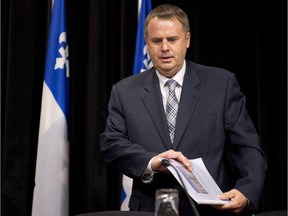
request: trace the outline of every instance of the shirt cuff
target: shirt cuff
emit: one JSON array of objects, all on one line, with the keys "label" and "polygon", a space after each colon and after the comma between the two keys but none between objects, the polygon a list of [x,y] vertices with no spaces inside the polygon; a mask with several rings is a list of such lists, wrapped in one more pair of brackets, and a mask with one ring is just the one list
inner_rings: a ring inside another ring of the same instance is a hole
[{"label": "shirt cuff", "polygon": [[152,182],[154,179],[154,174],[157,173],[153,171],[151,166],[152,162],[152,160],[155,158],[153,157],[149,162],[142,176],[141,175],[141,180],[142,182],[147,184]]}]

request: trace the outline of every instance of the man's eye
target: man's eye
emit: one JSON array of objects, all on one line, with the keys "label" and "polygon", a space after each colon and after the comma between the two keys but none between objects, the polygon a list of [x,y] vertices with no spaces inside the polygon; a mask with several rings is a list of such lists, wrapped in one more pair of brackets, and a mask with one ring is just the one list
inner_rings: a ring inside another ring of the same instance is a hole
[{"label": "man's eye", "polygon": [[152,42],[155,43],[159,43],[163,40],[157,39],[153,39]]},{"label": "man's eye", "polygon": [[169,42],[173,42],[177,41],[177,38],[169,38],[168,40]]}]

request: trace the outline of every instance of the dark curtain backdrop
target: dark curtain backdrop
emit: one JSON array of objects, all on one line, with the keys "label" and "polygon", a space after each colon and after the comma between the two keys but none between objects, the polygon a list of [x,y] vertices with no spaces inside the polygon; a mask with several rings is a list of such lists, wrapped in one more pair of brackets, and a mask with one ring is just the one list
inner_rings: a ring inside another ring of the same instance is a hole
[{"label": "dark curtain backdrop", "polygon": [[[152,0],[153,7],[166,2],[176,4],[186,11],[189,16],[192,36],[187,58],[198,63],[222,67],[235,73],[243,90],[247,97],[247,107],[261,138],[261,144],[268,157],[268,171],[262,200],[259,211],[287,209],[287,53],[287,2],[283,0],[270,2],[258,0],[242,1],[174,0]],[[67,0],[68,31],[71,90],[70,184],[70,215],[87,212],[119,209],[120,199],[121,175],[102,161],[99,149],[99,134],[104,130],[107,114],[107,105],[112,85],[119,80],[132,74],[137,21],[137,0]],[[50,11],[50,0],[2,0],[1,15],[1,161],[2,194],[1,211],[3,216],[31,215],[38,133],[45,57]]]}]

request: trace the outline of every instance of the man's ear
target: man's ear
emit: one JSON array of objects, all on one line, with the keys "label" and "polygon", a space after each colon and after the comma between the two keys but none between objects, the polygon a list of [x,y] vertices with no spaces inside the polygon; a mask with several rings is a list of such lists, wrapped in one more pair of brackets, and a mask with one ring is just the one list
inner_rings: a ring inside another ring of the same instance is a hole
[{"label": "man's ear", "polygon": [[186,35],[186,41],[187,39],[186,46],[188,49],[190,46],[190,42],[191,34],[189,31]]}]

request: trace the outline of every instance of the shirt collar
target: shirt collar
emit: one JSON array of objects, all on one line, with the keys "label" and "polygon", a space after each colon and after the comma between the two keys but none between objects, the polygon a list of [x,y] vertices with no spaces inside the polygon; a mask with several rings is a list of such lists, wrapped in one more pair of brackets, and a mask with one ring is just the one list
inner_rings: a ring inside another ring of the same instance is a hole
[{"label": "shirt collar", "polygon": [[183,65],[179,72],[175,74],[175,76],[171,78],[168,78],[162,75],[156,70],[156,73],[159,80],[160,88],[163,88],[168,79],[175,79],[173,80],[177,81],[178,85],[180,85],[182,88],[185,73],[186,65],[186,61],[184,61]]}]

